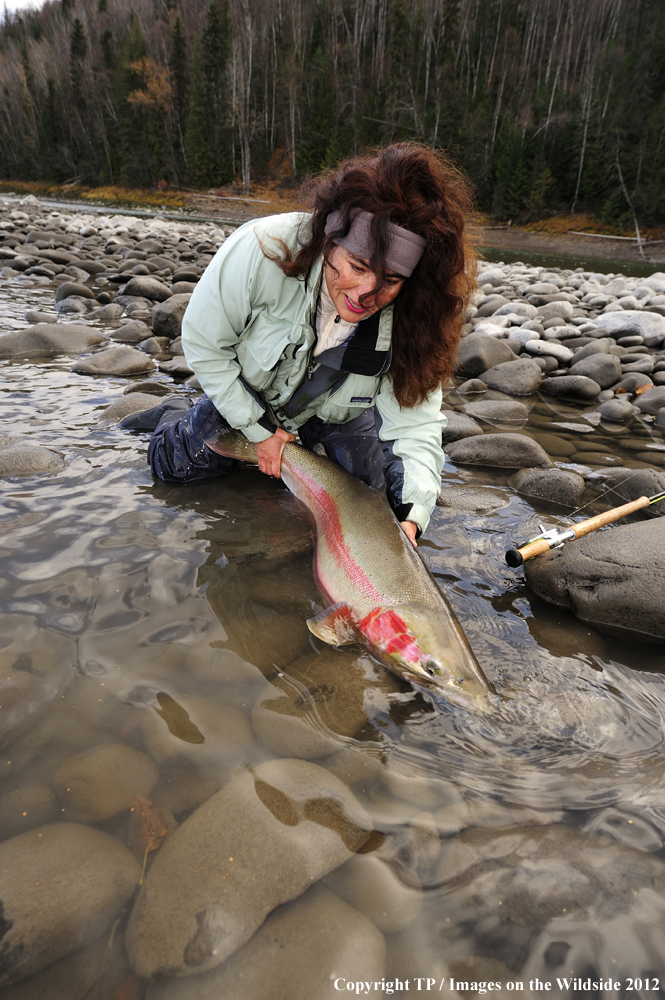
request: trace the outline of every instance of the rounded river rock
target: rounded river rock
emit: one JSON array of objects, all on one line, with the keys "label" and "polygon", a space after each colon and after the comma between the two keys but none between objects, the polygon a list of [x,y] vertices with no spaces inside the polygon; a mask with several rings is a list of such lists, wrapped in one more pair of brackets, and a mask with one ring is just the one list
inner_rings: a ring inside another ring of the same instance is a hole
[{"label": "rounded river rock", "polygon": [[110,928],[139,881],[141,866],[127,848],[116,839],[101,831],[77,824],[57,823],[29,831],[0,844],[0,896],[3,906],[3,932],[0,968],[0,986],[30,976],[54,962],[96,940]]},{"label": "rounded river rock", "polygon": [[334,982],[344,976],[344,983],[369,980],[381,980],[385,972],[386,945],[382,935],[371,921],[321,885],[317,885],[300,898],[275,910],[248,943],[233,955],[219,968],[191,980],[173,979],[150,983],[147,1000],[246,1000],[332,1000],[340,995]]},{"label": "rounded river rock", "polygon": [[665,519],[614,526],[611,530],[592,533],[525,563],[525,576],[529,585],[539,596],[553,604],[570,608],[578,618],[591,624],[600,631],[612,633],[632,633],[641,640],[661,642],[665,640],[665,605],[662,598],[665,587],[665,565],[661,556],[665,546]]},{"label": "rounded river rock", "polygon": [[505,434],[485,434],[481,437],[466,438],[446,445],[446,453],[455,464],[465,464],[504,468],[550,468],[553,463],[542,447],[531,438],[525,435],[507,433]]},{"label": "rounded river rock", "polygon": [[240,775],[214,795],[174,832],[156,857],[136,902],[126,931],[126,947],[133,968],[140,976],[171,975],[189,976],[215,968],[245,944],[275,907],[299,896],[316,881],[349,859],[368,839],[371,821],[347,787],[330,773],[312,762],[289,759],[270,761]]}]

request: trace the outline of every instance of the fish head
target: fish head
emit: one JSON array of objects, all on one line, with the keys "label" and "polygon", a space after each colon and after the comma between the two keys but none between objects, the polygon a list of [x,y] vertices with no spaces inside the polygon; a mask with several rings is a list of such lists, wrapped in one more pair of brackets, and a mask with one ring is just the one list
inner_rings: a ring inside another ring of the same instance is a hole
[{"label": "fish head", "polygon": [[379,659],[395,673],[407,681],[419,683],[472,711],[490,712],[491,708],[489,696],[490,686],[474,656],[460,627],[442,611],[418,605],[402,605],[392,608],[377,608],[356,625]]}]

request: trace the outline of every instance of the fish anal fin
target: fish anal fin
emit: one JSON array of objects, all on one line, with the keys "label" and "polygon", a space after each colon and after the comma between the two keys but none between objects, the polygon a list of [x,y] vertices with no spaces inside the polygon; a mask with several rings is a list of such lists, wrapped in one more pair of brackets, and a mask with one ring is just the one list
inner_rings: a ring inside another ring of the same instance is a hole
[{"label": "fish anal fin", "polygon": [[362,638],[354,622],[349,608],[346,603],[341,602],[328,608],[314,617],[307,620],[307,626],[313,634],[324,642],[331,645],[344,645],[357,642]]}]

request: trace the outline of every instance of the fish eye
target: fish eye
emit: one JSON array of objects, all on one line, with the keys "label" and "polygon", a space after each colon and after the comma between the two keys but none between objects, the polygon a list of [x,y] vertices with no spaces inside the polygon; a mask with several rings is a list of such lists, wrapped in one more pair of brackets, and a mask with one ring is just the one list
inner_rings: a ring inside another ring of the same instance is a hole
[{"label": "fish eye", "polygon": [[432,660],[424,664],[424,668],[426,672],[430,677],[434,677],[438,675],[439,671],[436,664]]}]

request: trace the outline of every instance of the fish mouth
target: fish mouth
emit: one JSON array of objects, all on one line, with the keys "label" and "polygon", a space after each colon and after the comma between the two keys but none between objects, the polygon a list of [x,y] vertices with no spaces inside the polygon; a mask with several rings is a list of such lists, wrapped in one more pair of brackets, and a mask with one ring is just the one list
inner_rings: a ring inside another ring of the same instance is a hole
[{"label": "fish mouth", "polygon": [[430,694],[437,694],[443,699],[465,709],[475,713],[488,714],[492,713],[494,709],[491,698],[492,692],[491,688],[486,689],[475,677],[461,677],[454,679],[448,674],[447,678],[437,673],[432,674],[428,672],[426,666],[421,669],[411,667],[393,668],[400,677],[417,688],[423,688]]}]

